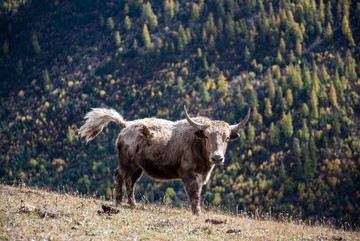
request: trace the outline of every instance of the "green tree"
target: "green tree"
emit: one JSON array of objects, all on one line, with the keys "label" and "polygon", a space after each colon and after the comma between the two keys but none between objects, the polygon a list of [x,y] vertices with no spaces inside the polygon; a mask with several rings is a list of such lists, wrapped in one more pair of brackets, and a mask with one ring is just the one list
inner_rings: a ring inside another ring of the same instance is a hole
[{"label": "green tree", "polygon": [[355,82],[357,81],[358,76],[356,72],[356,62],[354,58],[353,58],[350,50],[349,49],[346,51],[345,64],[345,75],[350,81]]},{"label": "green tree", "polygon": [[193,2],[191,11],[190,22],[193,24],[198,23],[198,22],[200,18],[200,8],[195,2],[194,4]]},{"label": "green tree", "polygon": [[266,98],[265,103],[265,112],[264,114],[266,119],[268,119],[268,120],[272,118],[273,114],[272,111],[272,107],[271,102],[269,98]]},{"label": "green tree", "polygon": [[328,23],[325,30],[324,36],[325,40],[329,42],[330,41],[332,40],[333,36],[333,31],[330,23]]},{"label": "green tree", "polygon": [[233,40],[235,36],[235,33],[234,28],[235,24],[233,19],[231,15],[229,14],[228,13],[225,25],[225,32],[228,39]]},{"label": "green tree", "polygon": [[245,64],[249,64],[251,60],[251,54],[249,48],[246,46],[244,50],[244,58],[243,60]]},{"label": "green tree", "polygon": [[287,105],[288,107],[292,107],[293,103],[293,98],[292,91],[291,89],[287,89],[286,94],[286,99]]},{"label": "green tree", "polygon": [[269,81],[268,91],[268,95],[269,99],[271,102],[272,103],[274,103],[276,94],[275,90],[275,86],[273,81],[271,78]]},{"label": "green tree", "polygon": [[279,145],[280,141],[280,131],[278,126],[277,125],[275,126],[273,122],[271,122],[269,130],[269,137],[270,145],[275,146]]},{"label": "green tree", "polygon": [[327,72],[326,68],[324,64],[322,64],[321,72],[320,75],[320,79],[322,83],[327,83],[329,80],[329,76]]},{"label": "green tree", "polygon": [[333,19],[332,8],[331,1],[328,1],[326,8],[326,17],[328,24],[331,24],[329,25],[333,24]]},{"label": "green tree", "polygon": [[228,90],[228,82],[227,84],[226,79],[222,72],[217,79],[218,86],[218,90],[222,95],[226,95]]},{"label": "green tree", "polygon": [[332,106],[337,107],[338,107],[336,92],[335,88],[333,84],[331,84],[330,87],[330,92],[329,101]]},{"label": "green tree", "polygon": [[23,66],[21,58],[20,60],[18,60],[17,68],[16,71],[18,76],[22,76],[23,70]]},{"label": "green tree", "polygon": [[282,56],[283,54],[283,57],[286,53],[286,46],[285,42],[283,38],[280,38],[279,49],[279,50]]},{"label": "green tree", "polygon": [[311,110],[312,116],[314,119],[318,119],[318,100],[315,88],[314,87],[311,93],[311,105],[312,109]]},{"label": "green tree", "polygon": [[306,119],[303,119],[302,133],[301,138],[306,142],[310,141],[309,140],[310,135],[309,132],[309,128],[308,130]]},{"label": "green tree", "polygon": [[2,47],[3,49],[4,56],[5,54],[6,56],[9,52],[9,46],[7,41],[6,39]]},{"label": "green tree", "polygon": [[300,142],[298,138],[294,137],[292,147],[292,153],[294,154],[296,158],[299,158],[301,153],[300,144]]},{"label": "green tree", "polygon": [[303,117],[307,117],[309,113],[309,109],[306,103],[303,103],[301,110],[301,116]]},{"label": "green tree", "polygon": [[124,20],[124,27],[126,31],[129,31],[131,28],[131,23],[132,25],[131,20],[129,16],[126,16]]},{"label": "green tree", "polygon": [[180,25],[178,31],[178,38],[177,36],[178,43],[177,47],[179,52],[182,52],[183,51],[185,46],[187,43],[187,39],[185,31],[182,25]]},{"label": "green tree", "polygon": [[174,10],[174,1],[172,0],[166,0],[165,3],[164,7],[165,23],[167,26],[170,23],[174,16],[175,15]]},{"label": "green tree", "polygon": [[297,56],[301,56],[302,54],[302,47],[300,39],[297,39],[296,42],[295,48],[295,52]]},{"label": "green tree", "polygon": [[32,43],[34,50],[34,51],[36,54],[40,54],[41,53],[41,49],[39,44],[36,32],[34,30],[32,37]]},{"label": "green tree", "polygon": [[144,24],[142,34],[142,38],[144,45],[145,46],[147,50],[151,50],[153,46],[152,42],[151,41],[147,26],[148,25]]},{"label": "green tree", "polygon": [[352,32],[350,28],[349,23],[348,16],[344,15],[342,22],[342,32],[346,38],[349,43],[349,46],[354,47],[356,46],[353,38]]},{"label": "green tree", "polygon": [[110,17],[107,19],[106,28],[108,31],[112,31],[114,28],[114,23],[112,17]]},{"label": "green tree", "polygon": [[121,39],[119,31],[115,31],[114,38],[115,43],[116,47],[120,47],[121,45]]},{"label": "green tree", "polygon": [[280,122],[282,129],[282,131],[284,135],[286,138],[290,138],[293,134],[293,130],[292,119],[291,113],[288,113],[287,115],[284,113],[283,112],[282,118]]},{"label": "green tree", "polygon": [[157,17],[155,14],[152,14],[150,17],[150,21],[149,25],[150,27],[150,31],[152,31],[152,32],[156,30],[158,26],[158,22]]},{"label": "green tree", "polygon": [[250,122],[247,129],[247,133],[248,141],[247,139],[248,144],[254,144],[255,142],[255,128]]},{"label": "green tree", "polygon": [[208,102],[210,100],[210,96],[208,90],[206,88],[205,83],[203,83],[200,90],[200,96],[202,101],[204,102]]}]

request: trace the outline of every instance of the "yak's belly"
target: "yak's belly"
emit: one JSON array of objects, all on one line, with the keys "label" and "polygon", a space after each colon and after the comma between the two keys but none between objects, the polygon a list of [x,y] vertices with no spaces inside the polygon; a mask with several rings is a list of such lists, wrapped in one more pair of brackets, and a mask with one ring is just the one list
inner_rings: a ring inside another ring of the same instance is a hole
[{"label": "yak's belly", "polygon": [[138,165],[143,169],[143,171],[151,177],[155,179],[162,180],[170,180],[179,179],[179,176],[177,171],[178,167],[166,165],[162,165],[159,163],[157,163],[152,160],[146,159],[142,159],[144,160],[139,161]]}]

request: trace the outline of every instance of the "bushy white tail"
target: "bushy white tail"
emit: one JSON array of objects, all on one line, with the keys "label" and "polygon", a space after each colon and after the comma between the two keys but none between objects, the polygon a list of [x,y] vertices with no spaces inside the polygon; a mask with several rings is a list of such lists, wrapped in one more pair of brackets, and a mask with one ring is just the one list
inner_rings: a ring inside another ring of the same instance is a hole
[{"label": "bushy white tail", "polygon": [[93,108],[92,110],[85,115],[84,119],[86,119],[86,123],[78,129],[78,134],[79,132],[80,137],[84,137],[86,138],[86,142],[90,141],[95,138],[98,134],[102,132],[104,126],[110,122],[113,121],[115,122],[123,128],[126,127],[126,122],[123,118],[118,112],[113,109],[99,108]]}]

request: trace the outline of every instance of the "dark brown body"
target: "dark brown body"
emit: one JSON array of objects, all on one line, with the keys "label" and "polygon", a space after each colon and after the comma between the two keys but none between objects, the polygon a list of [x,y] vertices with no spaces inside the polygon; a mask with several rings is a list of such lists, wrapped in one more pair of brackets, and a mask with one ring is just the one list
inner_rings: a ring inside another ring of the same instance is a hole
[{"label": "dark brown body", "polygon": [[208,181],[212,170],[216,164],[223,164],[228,141],[236,140],[239,136],[237,130],[246,124],[250,114],[250,110],[244,121],[236,125],[232,126],[222,121],[213,121],[204,117],[200,117],[192,119],[188,116],[186,109],[186,119],[175,122],[156,118],[149,118],[131,121],[124,121],[122,117],[115,111],[111,109],[95,108],[85,116],[86,122],[79,130],[80,135],[85,137],[88,142],[103,130],[102,129],[108,122],[113,121],[117,123],[123,128],[118,137],[116,144],[119,160],[118,158],[119,167],[115,170],[116,188],[116,203],[119,204],[122,200],[122,186],[125,181],[127,191],[128,201],[131,206],[135,206],[134,189],[136,183],[144,172],[154,179],[161,180],[171,180],[178,179],[182,180],[188,197],[192,204],[192,210],[195,214],[199,214],[200,210],[200,198],[202,185]]}]

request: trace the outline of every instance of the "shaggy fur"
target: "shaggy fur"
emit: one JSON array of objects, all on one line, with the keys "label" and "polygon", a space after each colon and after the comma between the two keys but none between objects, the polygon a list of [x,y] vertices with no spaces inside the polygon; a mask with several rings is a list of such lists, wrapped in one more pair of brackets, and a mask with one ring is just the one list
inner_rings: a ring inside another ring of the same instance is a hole
[{"label": "shaggy fur", "polygon": [[192,211],[196,214],[200,214],[200,198],[202,186],[209,180],[210,174],[216,164],[224,164],[224,157],[227,146],[227,142],[237,139],[240,135],[236,132],[232,132],[230,126],[226,122],[220,121],[213,121],[204,117],[199,117],[192,119],[195,121],[206,126],[203,130],[199,130],[190,125],[186,119],[175,122],[156,118],[149,118],[130,121],[124,121],[122,117],[113,109],[95,108],[85,115],[86,122],[79,130],[80,137],[85,137],[87,142],[91,140],[102,131],[103,128],[108,122],[113,121],[120,125],[123,129],[119,134],[116,144],[118,152],[119,166],[115,171],[115,179],[117,183],[116,190],[116,203],[119,204],[122,200],[122,185],[124,181],[127,189],[128,202],[131,206],[135,206],[134,189],[135,184],[144,172],[154,179],[161,180],[169,180],[180,179],[184,184],[187,195],[192,205]]}]

